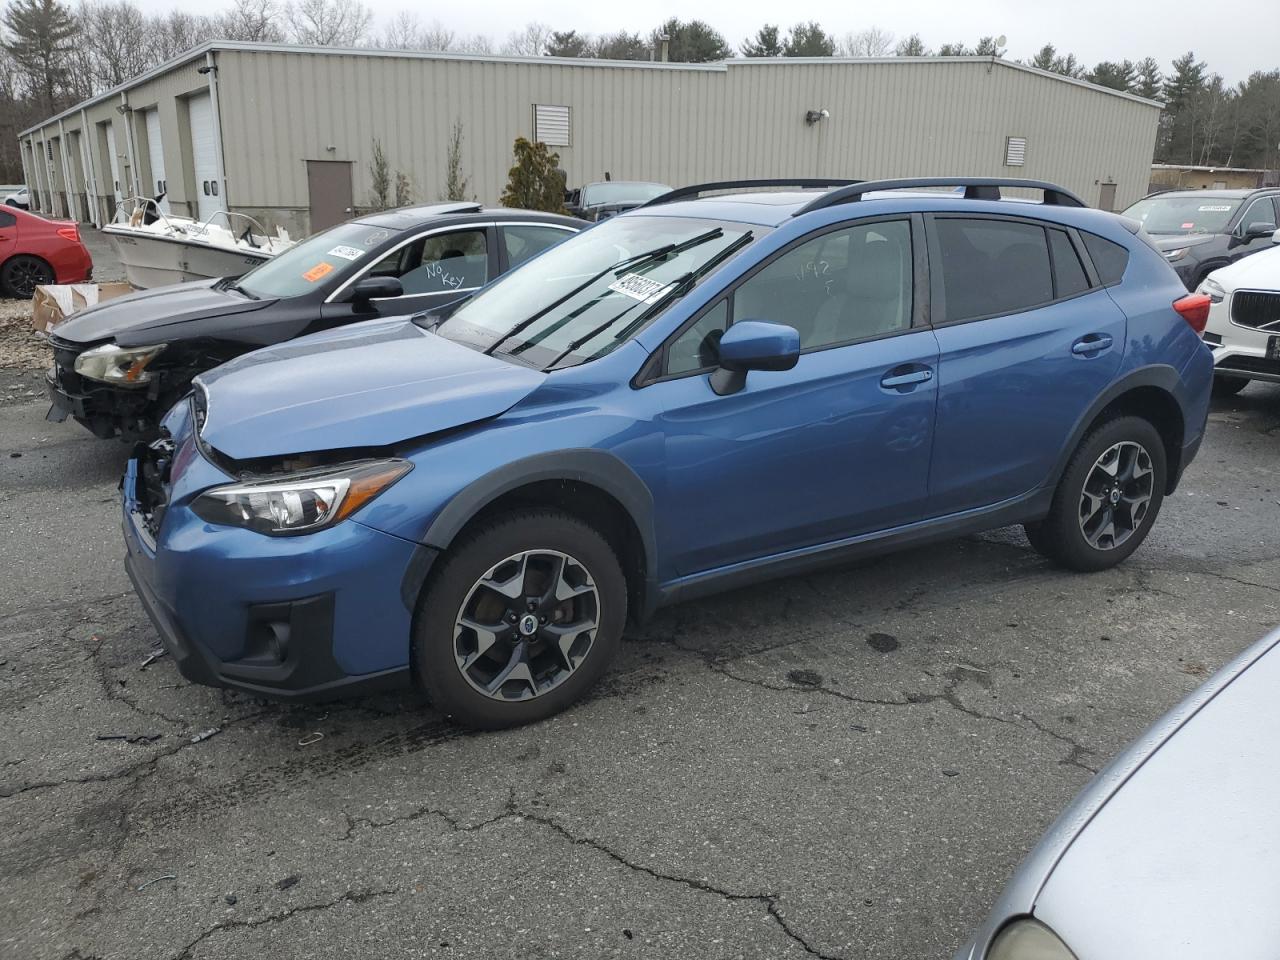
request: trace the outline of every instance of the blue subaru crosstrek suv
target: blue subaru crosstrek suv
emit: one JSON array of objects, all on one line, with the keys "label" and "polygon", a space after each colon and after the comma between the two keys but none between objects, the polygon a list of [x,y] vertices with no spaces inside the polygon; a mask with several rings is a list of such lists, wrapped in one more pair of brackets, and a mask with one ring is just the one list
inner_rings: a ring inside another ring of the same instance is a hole
[{"label": "blue subaru crosstrek suv", "polygon": [[1214,366],[1201,337],[1209,300],[1191,294],[1132,222],[1092,209],[1051,183],[962,179],[861,182],[739,182],[730,196],[685,187],[573,237],[489,285],[453,313],[370,321],[249,353],[199,377],[193,394],[168,413],[160,440],[138,448],[122,480],[128,572],[159,633],[186,678],[273,696],[315,698],[417,682],[444,712],[476,727],[502,727],[546,717],[580,698],[604,672],[628,622],[669,603],[890,548],[1011,524],[1023,524],[1033,547],[1068,568],[1097,572],[1135,551],[1201,443]]}]

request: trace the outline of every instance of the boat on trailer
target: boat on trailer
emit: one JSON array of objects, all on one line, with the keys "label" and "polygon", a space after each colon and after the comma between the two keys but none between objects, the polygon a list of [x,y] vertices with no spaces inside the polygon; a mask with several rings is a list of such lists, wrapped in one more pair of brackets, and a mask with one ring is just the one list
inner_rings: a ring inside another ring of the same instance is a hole
[{"label": "boat on trailer", "polygon": [[125,270],[127,280],[135,288],[144,289],[197,280],[239,276],[292,246],[294,242],[281,227],[272,235],[257,221],[247,215],[228,211],[218,211],[204,221],[164,214],[152,198],[132,198],[133,207],[127,219],[120,220],[124,205],[117,211],[117,220],[103,227],[101,232],[108,237]]}]

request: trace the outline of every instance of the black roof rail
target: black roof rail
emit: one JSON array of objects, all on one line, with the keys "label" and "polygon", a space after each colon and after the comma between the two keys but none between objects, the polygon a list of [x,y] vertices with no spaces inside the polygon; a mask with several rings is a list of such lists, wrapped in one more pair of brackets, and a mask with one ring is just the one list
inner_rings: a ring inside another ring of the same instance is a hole
[{"label": "black roof rail", "polygon": [[652,199],[639,206],[644,207],[659,205],[697,196],[702,193],[718,190],[752,188],[775,187],[824,188],[851,186],[861,181],[845,179],[782,178],[780,179],[754,179],[732,180],[704,183],[677,188]]},{"label": "black roof rail", "polygon": [[935,177],[931,178],[911,178],[864,181],[842,188],[831,190],[815,198],[797,210],[793,216],[849,202],[858,202],[866,193],[928,187],[964,187],[964,199],[1001,200],[1001,187],[1042,190],[1044,195],[1044,204],[1077,207],[1088,206],[1077,195],[1062,187],[1045,181],[981,177]]}]

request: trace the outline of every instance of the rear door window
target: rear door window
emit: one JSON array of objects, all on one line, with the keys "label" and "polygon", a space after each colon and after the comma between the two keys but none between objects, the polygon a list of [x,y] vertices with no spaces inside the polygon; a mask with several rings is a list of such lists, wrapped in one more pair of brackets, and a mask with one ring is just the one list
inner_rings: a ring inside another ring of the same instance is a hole
[{"label": "rear door window", "polygon": [[1038,225],[1014,221],[938,217],[935,222],[941,258],[946,323],[1023,311],[1051,302],[1054,298],[1052,272],[1044,228]]},{"label": "rear door window", "polygon": [[1049,228],[1049,235],[1054,271],[1056,297],[1060,299],[1074,296],[1089,289],[1089,283],[1084,268],[1067,233],[1061,229]]}]

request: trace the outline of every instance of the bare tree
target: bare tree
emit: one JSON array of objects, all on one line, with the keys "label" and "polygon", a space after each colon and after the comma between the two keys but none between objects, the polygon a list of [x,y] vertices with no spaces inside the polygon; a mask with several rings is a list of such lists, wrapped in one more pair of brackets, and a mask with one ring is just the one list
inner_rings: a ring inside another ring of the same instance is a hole
[{"label": "bare tree", "polygon": [[445,26],[438,20],[434,20],[429,26],[422,31],[421,44],[421,49],[432,51],[448,51],[454,49],[458,39],[456,33]]},{"label": "bare tree", "polygon": [[152,33],[152,45],[156,60],[161,62],[172,58],[210,39],[221,36],[216,20],[176,10],[170,12],[167,16],[151,18],[149,25]]},{"label": "bare tree", "polygon": [[839,55],[847,57],[877,57],[888,56],[893,52],[894,42],[894,34],[875,26],[860,31],[847,33],[838,47]]},{"label": "bare tree", "polygon": [[476,34],[469,37],[458,38],[451,49],[457,52],[477,54],[493,54],[494,46],[490,38],[482,34]]},{"label": "bare tree", "polygon": [[466,200],[470,187],[470,181],[463,171],[462,143],[463,139],[463,123],[459,116],[453,124],[447,146],[445,191],[441,199],[452,200]]},{"label": "bare tree", "polygon": [[373,17],[372,11],[359,0],[293,0],[284,8],[284,20],[289,40],[298,44],[328,46],[356,46],[366,40]]},{"label": "bare tree", "polygon": [[375,45],[385,48],[409,50],[424,49],[424,38],[425,32],[419,18],[415,12],[402,10],[392,17],[384,27]]},{"label": "bare tree", "polygon": [[88,65],[95,89],[115,87],[153,67],[160,58],[151,25],[139,7],[127,0],[83,0],[76,14],[80,32],[78,44],[88,56]]},{"label": "bare tree", "polygon": [[283,12],[277,0],[234,0],[232,8],[214,19],[214,31],[221,39],[254,42],[282,42],[285,37],[281,22]]},{"label": "bare tree", "polygon": [[503,45],[501,52],[508,55],[533,56],[541,56],[545,54],[552,39],[553,32],[548,25],[534,21],[527,24],[523,29],[511,33]]}]

